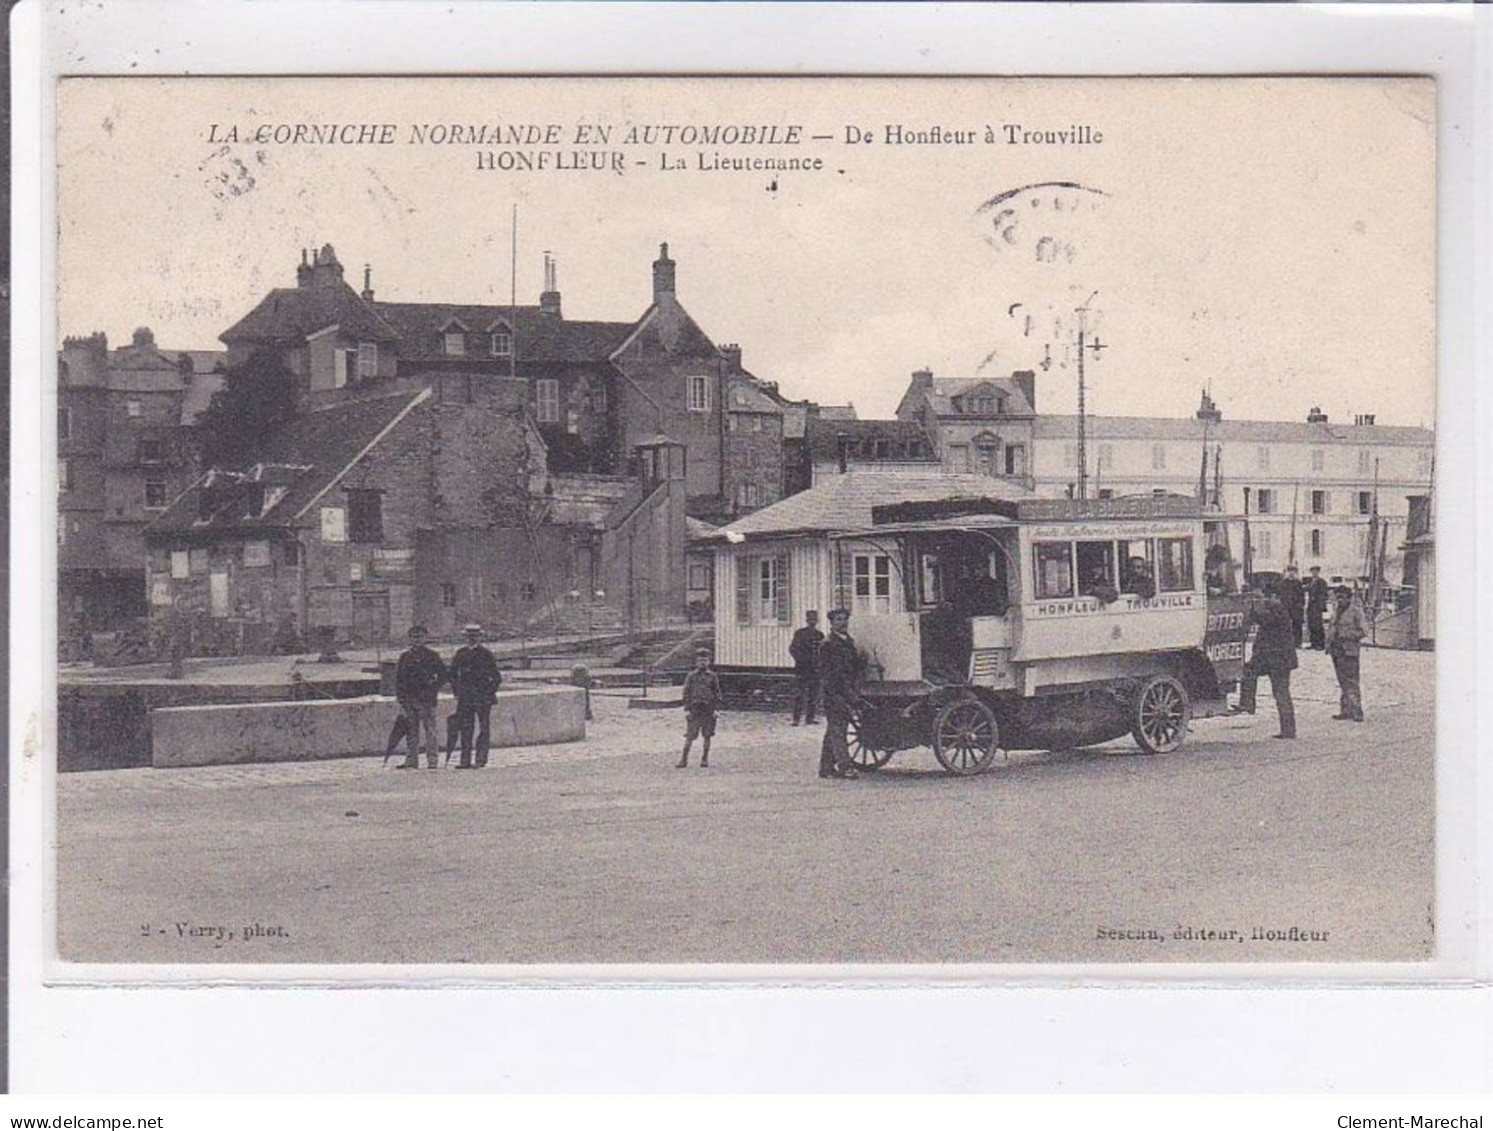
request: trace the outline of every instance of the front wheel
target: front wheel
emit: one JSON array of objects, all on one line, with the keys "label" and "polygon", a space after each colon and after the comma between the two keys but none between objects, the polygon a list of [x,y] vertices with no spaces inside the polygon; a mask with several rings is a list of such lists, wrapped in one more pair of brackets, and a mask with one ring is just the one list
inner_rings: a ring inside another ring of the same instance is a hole
[{"label": "front wheel", "polygon": [[938,712],[933,725],[934,752],[939,762],[947,772],[962,776],[980,773],[990,766],[999,750],[999,728],[993,711],[980,700],[968,696],[951,701]]},{"label": "front wheel", "polygon": [[1159,675],[1152,677],[1143,684],[1135,700],[1133,710],[1132,735],[1142,751],[1149,754],[1168,753],[1177,750],[1185,739],[1190,719],[1190,703],[1185,687],[1178,679],[1170,675]]},{"label": "front wheel", "polygon": [[888,762],[892,755],[892,751],[875,748],[867,739],[866,734],[867,728],[859,712],[851,718],[847,728],[847,747],[850,760],[857,769],[864,771],[878,770]]}]

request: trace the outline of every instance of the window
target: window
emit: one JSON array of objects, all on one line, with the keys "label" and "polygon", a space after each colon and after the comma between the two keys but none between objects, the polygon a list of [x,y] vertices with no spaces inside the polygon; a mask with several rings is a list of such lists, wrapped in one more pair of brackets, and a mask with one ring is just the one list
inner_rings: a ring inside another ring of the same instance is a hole
[{"label": "window", "polygon": [[442,582],[440,587],[441,589],[441,599],[443,608],[454,609],[457,603],[456,587],[454,583],[448,582]]},{"label": "window", "polygon": [[1262,515],[1274,513],[1275,507],[1275,493],[1273,489],[1261,488],[1257,490],[1257,512]]},{"label": "window", "polygon": [[523,601],[531,602],[537,599],[537,587],[533,581],[523,581],[520,586],[520,596]]},{"label": "window", "polygon": [[708,411],[710,407],[710,388],[708,376],[694,375],[688,378],[687,393],[687,406],[689,411]]},{"label": "window", "polygon": [[608,408],[607,391],[604,385],[597,385],[592,392],[592,411],[599,415],[607,413]]},{"label": "window", "polygon": [[287,566],[294,567],[300,565],[300,543],[291,541],[285,543],[283,548],[284,562]]},{"label": "window", "polygon": [[190,574],[190,558],[188,550],[176,550],[171,552],[171,577],[178,580],[188,578]]},{"label": "window", "polygon": [[208,572],[209,566],[209,552],[207,548],[195,548],[188,551],[190,574],[202,574]]},{"label": "window", "polygon": [[1418,448],[1416,454],[1416,460],[1417,472],[1422,476],[1428,475],[1431,469],[1433,452],[1432,448]]},{"label": "window", "polygon": [[1359,491],[1357,494],[1357,512],[1361,515],[1368,515],[1372,513],[1373,507],[1373,493],[1370,491]]},{"label": "window", "polygon": [[57,538],[57,544],[60,548],[66,544],[67,524],[65,515],[59,513],[57,517],[57,526],[56,530]]},{"label": "window", "polygon": [[738,417],[735,413],[728,416],[727,425],[728,432],[734,433],[738,431]]},{"label": "window", "polygon": [[444,353],[449,356],[465,356],[465,335],[460,331],[445,331],[443,342]]},{"label": "window", "polygon": [[938,605],[944,598],[944,568],[936,554],[925,553],[921,555],[920,584],[920,603],[925,606]]},{"label": "window", "polygon": [[1098,446],[1098,461],[1097,465],[1100,470],[1108,470],[1112,469],[1114,460],[1114,448],[1113,444],[1103,443]]},{"label": "window", "polygon": [[738,624],[790,624],[791,610],[788,555],[783,554],[763,557],[745,556],[736,558],[736,616]]},{"label": "window", "polygon": [[974,411],[978,414],[987,415],[995,414],[995,399],[991,396],[980,396],[975,399],[975,407]]},{"label": "window", "polygon": [[146,509],[164,509],[167,505],[167,486],[164,478],[150,477],[144,481],[144,505]]},{"label": "window", "polygon": [[131,399],[126,401],[126,408],[127,416],[131,418],[137,418],[141,416],[142,408],[141,402],[136,399]]},{"label": "window", "polygon": [[1259,470],[1268,470],[1270,466],[1270,450],[1268,446],[1264,445],[1260,445],[1257,450],[1257,465]]},{"label": "window", "polygon": [[557,423],[559,419],[559,382],[555,379],[541,379],[536,383],[537,417],[539,423]]},{"label": "window", "polygon": [[66,441],[71,439],[71,411],[70,406],[64,406],[59,410],[58,425],[58,441]]},{"label": "window", "polygon": [[382,514],[382,491],[350,488],[346,493],[347,497],[348,531],[349,541],[356,543],[377,543],[383,541]]},{"label": "window", "polygon": [[1272,532],[1267,529],[1262,529],[1257,533],[1255,542],[1252,548],[1256,558],[1260,560],[1267,560],[1273,557],[1273,543]]},{"label": "window", "polygon": [[1025,474],[1025,445],[1008,445],[1005,449],[1005,456],[1004,460],[1005,474],[1009,476],[1021,476]]},{"label": "window", "polygon": [[757,617],[760,624],[778,620],[779,591],[781,579],[780,572],[780,561],[776,558],[761,558],[757,564],[757,596],[758,602]]},{"label": "window", "polygon": [[997,470],[997,450],[994,444],[986,442],[975,445],[975,470],[979,475],[994,476]]},{"label": "window", "polygon": [[1166,460],[1166,449],[1164,444],[1153,444],[1151,450],[1151,466],[1152,470],[1163,470],[1167,467]]},{"label": "window", "polygon": [[1325,451],[1320,448],[1311,449],[1311,467],[1312,471],[1317,472],[1323,471],[1325,466]]},{"label": "window", "polygon": [[762,432],[763,418],[759,415],[754,414],[751,418],[751,431],[756,432]]},{"label": "window", "polygon": [[1330,497],[1328,492],[1324,490],[1312,490],[1311,495],[1311,513],[1317,515],[1329,513],[1330,505]]},{"label": "window", "polygon": [[1357,454],[1357,467],[1360,475],[1368,475],[1372,473],[1373,469],[1373,459],[1372,450],[1367,448],[1359,448]]},{"label": "window", "polygon": [[1077,570],[1079,585],[1079,594],[1085,596],[1094,595],[1104,590],[1110,590],[1111,599],[1117,591],[1113,543],[1108,541],[1093,541],[1076,543]]},{"label": "window", "polygon": [[1067,542],[1037,542],[1033,547],[1036,576],[1036,596],[1042,599],[1074,597],[1072,558],[1072,544]]},{"label": "window", "polygon": [[855,612],[887,614],[891,612],[891,585],[890,558],[886,555],[872,555],[856,554],[854,558],[854,575],[853,606]]},{"label": "window", "polygon": [[758,484],[752,483],[740,483],[737,488],[737,503],[740,508],[755,508],[761,506],[761,492]]},{"label": "window", "polygon": [[1076,444],[1070,443],[1064,444],[1063,455],[1063,466],[1066,468],[1072,468],[1076,467],[1077,461],[1077,451]]},{"label": "window", "polygon": [[1325,539],[1323,530],[1313,529],[1309,532],[1308,545],[1309,556],[1320,559],[1324,554]]},{"label": "window", "polygon": [[1100,488],[1098,491],[1098,498],[1102,500],[1111,499],[1115,497],[1114,489],[1110,488]]},{"label": "window", "polygon": [[1177,538],[1163,538],[1157,540],[1159,589],[1163,592],[1190,592],[1194,587],[1193,554],[1193,540],[1189,537]]},{"label": "window", "polygon": [[375,378],[378,374],[378,347],[376,342],[359,342],[357,349],[357,376],[360,381]]},{"label": "window", "polygon": [[956,473],[967,473],[970,469],[970,450],[968,444],[956,444],[949,447],[950,470]]},{"label": "window", "polygon": [[1147,600],[1155,594],[1155,576],[1153,545],[1150,539],[1122,540],[1117,543],[1121,582],[1120,592],[1137,595]]},{"label": "window", "polygon": [[73,488],[72,467],[70,460],[60,459],[58,463],[58,475],[59,491],[68,491]]},{"label": "window", "polygon": [[709,590],[712,586],[711,577],[711,566],[707,563],[694,562],[689,565],[688,574],[688,588],[693,591]]},{"label": "window", "polygon": [[506,330],[493,331],[490,337],[490,353],[496,357],[509,357],[512,353],[512,334]]},{"label": "window", "polygon": [[1360,560],[1367,558],[1369,545],[1368,530],[1364,528],[1359,528],[1356,532],[1356,539],[1357,555]]},{"label": "window", "polygon": [[322,507],[320,511],[322,541],[328,543],[345,543],[347,539],[345,508],[340,507]]},{"label": "window", "polygon": [[164,455],[164,445],[160,439],[150,438],[152,439],[142,439],[138,442],[137,449],[138,460],[142,463],[157,463],[162,462]]}]

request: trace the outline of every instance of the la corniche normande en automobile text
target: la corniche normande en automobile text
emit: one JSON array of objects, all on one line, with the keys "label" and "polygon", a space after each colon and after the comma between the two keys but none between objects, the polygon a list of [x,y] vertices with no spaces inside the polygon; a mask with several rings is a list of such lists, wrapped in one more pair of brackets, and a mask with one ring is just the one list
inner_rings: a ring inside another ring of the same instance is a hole
[{"label": "la corniche normande en automobile text", "polygon": [[216,146],[353,148],[358,147],[421,147],[465,151],[478,172],[625,175],[634,171],[667,174],[800,173],[844,172],[844,152],[873,147],[910,152],[967,147],[1089,148],[1105,144],[1105,132],[1089,123],[1014,122],[945,124],[903,123],[842,124],[820,129],[796,122],[644,123],[576,122],[509,123],[505,122],[429,123],[289,121],[247,123],[211,122],[204,129],[205,141]]}]

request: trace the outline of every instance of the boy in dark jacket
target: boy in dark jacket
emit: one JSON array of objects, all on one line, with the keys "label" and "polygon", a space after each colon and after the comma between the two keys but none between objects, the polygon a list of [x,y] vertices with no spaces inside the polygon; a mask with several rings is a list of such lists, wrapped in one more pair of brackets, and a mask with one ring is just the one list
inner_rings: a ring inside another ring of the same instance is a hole
[{"label": "boy in dark jacket", "polygon": [[408,630],[411,647],[400,656],[396,669],[395,694],[408,724],[408,756],[398,769],[417,769],[420,737],[423,727],[428,769],[437,768],[438,749],[435,728],[435,710],[439,689],[447,678],[447,669],[440,656],[425,644],[426,632],[423,626],[417,625]]},{"label": "boy in dark jacket", "polygon": [[722,700],[718,675],[710,667],[710,653],[702,648],[697,652],[695,668],[686,679],[683,688],[683,704],[686,714],[686,734],[684,748],[676,768],[685,768],[693,741],[698,734],[703,740],[700,768],[707,768],[710,748],[716,725],[716,712]]}]

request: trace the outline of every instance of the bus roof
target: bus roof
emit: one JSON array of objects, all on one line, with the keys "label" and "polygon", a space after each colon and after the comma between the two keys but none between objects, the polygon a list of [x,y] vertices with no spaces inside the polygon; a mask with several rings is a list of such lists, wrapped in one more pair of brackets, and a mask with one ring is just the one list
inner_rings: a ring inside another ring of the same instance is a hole
[{"label": "bus roof", "polygon": [[873,508],[872,521],[879,528],[965,519],[972,527],[1008,524],[979,520],[998,519],[1013,520],[1018,523],[1033,522],[1175,518],[1198,519],[1202,513],[1201,505],[1195,497],[1175,494],[1163,494],[1087,500],[1034,498],[1011,500],[981,499],[951,499],[898,503]]}]

